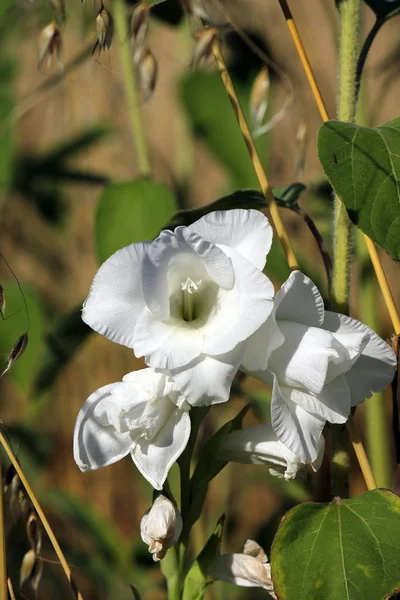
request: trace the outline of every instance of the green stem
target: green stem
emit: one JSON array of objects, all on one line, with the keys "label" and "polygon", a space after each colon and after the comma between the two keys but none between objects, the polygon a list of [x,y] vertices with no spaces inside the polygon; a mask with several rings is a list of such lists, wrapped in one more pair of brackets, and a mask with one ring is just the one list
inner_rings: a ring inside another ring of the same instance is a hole
[{"label": "green stem", "polygon": [[136,155],[139,174],[144,177],[149,177],[151,174],[151,164],[145,134],[140,106],[140,95],[138,87],[137,78],[129,43],[129,32],[124,0],[115,0],[113,6],[113,13],[116,31],[119,42],[119,47],[121,68],[125,87],[125,93],[128,106],[129,117],[136,151]]},{"label": "green stem", "polygon": [[[361,0],[340,0],[338,6],[340,21],[339,63],[339,92],[337,116],[340,121],[354,122],[356,113],[356,74],[359,46]],[[334,264],[331,295],[339,312],[348,314],[350,301],[351,263],[353,251],[353,239],[352,226],[345,207],[336,195],[335,200],[334,225]],[[333,427],[332,439],[333,448],[332,465],[332,490],[334,495],[347,495],[348,481],[348,447],[346,431],[343,427]]]}]

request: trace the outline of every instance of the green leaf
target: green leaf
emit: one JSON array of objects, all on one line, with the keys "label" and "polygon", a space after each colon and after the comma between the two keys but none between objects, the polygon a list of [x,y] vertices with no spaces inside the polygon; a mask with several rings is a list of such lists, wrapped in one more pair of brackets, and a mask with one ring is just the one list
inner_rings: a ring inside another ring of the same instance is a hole
[{"label": "green leaf", "polygon": [[357,226],[396,260],[400,260],[400,117],[390,122],[375,128],[362,127],[348,123],[333,121],[327,122],[320,128],[318,138],[318,151],[320,161],[335,191],[343,202],[353,223]]},{"label": "green leaf", "polygon": [[378,18],[390,18],[394,16],[400,12],[400,0],[365,0],[366,4],[371,8]]},{"label": "green leaf", "polygon": [[45,317],[44,310],[41,300],[33,290],[23,287],[25,299],[29,316],[29,328],[23,297],[17,283],[3,283],[7,300],[7,308],[4,320],[0,320],[0,355],[4,364],[18,338],[28,330],[28,343],[24,353],[11,368],[7,375],[13,379],[24,392],[29,392],[40,364],[44,347],[44,335]]},{"label": "green leaf", "polygon": [[[219,73],[193,73],[184,77],[181,83],[181,97],[189,117],[192,129],[208,146],[211,151],[231,175],[235,187],[255,187],[258,183],[253,166],[239,128],[230,102],[220,78]],[[235,88],[242,105],[245,109],[249,103],[249,87],[244,88],[235,82]],[[265,144],[265,138],[260,138],[257,142],[260,150]]]},{"label": "green leaf", "polygon": [[153,239],[159,232],[177,209],[175,197],[166,186],[144,179],[138,179],[130,182],[113,184],[105,189],[100,199],[96,217],[95,243],[98,257],[101,263],[117,250],[132,243]]},{"label": "green leaf", "polygon": [[190,569],[186,577],[183,594],[183,600],[202,600],[209,586],[213,583],[213,579],[208,575],[208,571],[214,559],[220,554],[221,542],[225,519],[225,515],[221,515],[214,530],[203,549]]},{"label": "green leaf", "polygon": [[400,497],[387,490],[372,490],[349,500],[336,499],[329,504],[305,503],[289,511],[282,520],[272,546],[271,557],[272,575],[276,594],[280,600],[295,600],[306,598],[314,600],[382,600],[400,589]]},{"label": "green leaf", "polygon": [[47,355],[36,378],[35,385],[36,392],[42,392],[52,385],[61,370],[73,356],[77,350],[93,331],[93,330],[82,321],[81,314],[82,304],[80,304],[62,317],[62,318],[54,330],[46,337],[47,349]]}]

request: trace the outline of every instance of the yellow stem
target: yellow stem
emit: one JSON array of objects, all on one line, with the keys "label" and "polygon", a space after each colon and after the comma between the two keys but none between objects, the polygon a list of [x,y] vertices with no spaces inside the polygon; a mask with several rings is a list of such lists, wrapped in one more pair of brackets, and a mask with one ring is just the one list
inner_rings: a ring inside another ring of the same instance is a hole
[{"label": "yellow stem", "polygon": [[43,511],[21,468],[2,431],[0,429],[0,442],[14,467],[27,493],[38,516],[42,523],[61,565],[71,585],[72,590],[77,600],[83,600],[83,597],[79,591],[73,579],[71,571],[57,540]]},{"label": "yellow stem", "polygon": [[[316,103],[321,116],[322,121],[325,122],[329,120],[329,116],[318,85],[296,25],[286,0],[279,0],[283,12],[290,32],[296,47]],[[400,334],[400,318],[385,274],[383,269],[375,246],[368,236],[363,234],[374,269],[393,327],[396,334]]]},{"label": "yellow stem", "polygon": [[6,549],[5,532],[4,509],[3,488],[2,465],[0,460],[0,483],[1,487],[0,492],[0,600],[7,600],[7,582],[6,559]]},{"label": "yellow stem", "polygon": [[299,268],[298,263],[293,251],[289,238],[282,220],[266,174],[252,137],[251,133],[228,71],[225,62],[218,39],[213,42],[213,53],[224,85],[232,106],[251,159],[259,182],[267,203],[268,208],[279,239],[291,270],[295,270]]},{"label": "yellow stem", "polygon": [[372,471],[372,470],[365,451],[358,428],[352,416],[347,420],[347,428],[351,442],[359,464],[366,484],[369,491],[377,487]]},{"label": "yellow stem", "polygon": [[16,600],[16,598],[12,584],[11,580],[12,579],[8,578],[7,583],[10,599],[11,600]]}]

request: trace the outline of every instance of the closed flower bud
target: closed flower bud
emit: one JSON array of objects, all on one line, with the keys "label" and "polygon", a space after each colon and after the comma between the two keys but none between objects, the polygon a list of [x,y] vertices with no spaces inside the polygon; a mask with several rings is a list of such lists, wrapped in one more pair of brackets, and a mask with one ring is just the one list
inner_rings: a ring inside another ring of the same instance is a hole
[{"label": "closed flower bud", "polygon": [[47,59],[49,66],[53,54],[56,54],[60,71],[63,69],[62,52],[62,46],[61,33],[59,28],[54,21],[42,30],[39,39],[39,52],[38,69],[41,69]]},{"label": "closed flower bud", "polygon": [[252,87],[250,97],[250,115],[252,127],[255,130],[260,127],[264,119],[269,102],[270,80],[267,67],[263,67],[257,76]]},{"label": "closed flower bud", "polygon": [[218,30],[213,27],[208,27],[198,31],[194,33],[195,44],[193,50],[192,59],[191,64],[192,68],[196,68],[200,63],[210,57],[212,50],[212,46],[214,42],[218,37]]},{"label": "closed flower bud", "polygon": [[[278,439],[271,425],[261,425],[234,431],[229,434],[219,448],[220,456],[224,460],[247,464],[265,464],[270,466],[269,472],[273,475],[279,477],[283,477],[287,480],[294,479],[298,470],[303,464],[299,458]],[[321,436],[319,442],[318,456],[312,464],[313,469],[317,470],[321,464],[324,452],[325,442],[323,436]]]},{"label": "closed flower bud", "polygon": [[247,540],[242,554],[227,554],[218,556],[213,562],[208,574],[215,579],[227,581],[241,587],[260,587],[267,590],[272,598],[276,598],[273,589],[273,585],[271,577],[271,568],[264,550],[254,540]]},{"label": "closed flower bud", "polygon": [[112,18],[110,14],[105,8],[103,4],[102,4],[99,12],[96,19],[96,25],[97,41],[93,50],[93,54],[98,46],[99,52],[105,48],[110,49],[113,35],[113,22]]},{"label": "closed flower bud", "polygon": [[148,24],[149,6],[144,3],[138,4],[133,12],[131,20],[131,25],[130,29],[131,31],[132,40],[136,46],[142,46],[145,40],[148,28]]},{"label": "closed flower bud", "polygon": [[158,66],[155,58],[152,52],[148,49],[143,52],[139,61],[138,67],[141,91],[145,102],[150,100],[154,92],[157,80]]},{"label": "closed flower bud", "polygon": [[151,508],[146,512],[141,521],[140,527],[142,540],[149,546],[149,552],[152,553],[154,561],[158,561],[165,557],[167,550],[177,542],[182,530],[182,519],[180,514],[173,503],[162,495],[159,495]]}]

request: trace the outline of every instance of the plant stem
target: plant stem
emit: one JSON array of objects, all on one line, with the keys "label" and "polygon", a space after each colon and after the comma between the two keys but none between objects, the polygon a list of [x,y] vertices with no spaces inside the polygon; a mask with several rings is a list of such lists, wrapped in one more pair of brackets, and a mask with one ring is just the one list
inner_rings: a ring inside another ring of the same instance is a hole
[{"label": "plant stem", "polygon": [[0,461],[0,528],[0,600],[7,600],[7,582],[6,559],[6,553],[5,530],[4,509],[3,492],[3,488],[2,465]]},{"label": "plant stem", "polygon": [[368,35],[363,45],[357,62],[356,71],[356,102],[358,97],[360,89],[362,76],[364,68],[369,52],[374,41],[378,33],[383,25],[386,21],[386,18],[378,17],[375,22]]},{"label": "plant stem", "polygon": [[142,177],[149,177],[151,174],[151,166],[140,106],[140,95],[138,87],[137,78],[129,43],[129,32],[124,0],[115,0],[113,6],[114,12],[113,12],[115,27],[119,42],[119,48],[121,67],[125,88],[125,93],[128,106],[129,117],[136,151],[137,164],[139,173]]},{"label": "plant stem", "polygon": [[73,577],[70,569],[59,544],[55,535],[51,528],[49,523],[38,501],[23,472],[2,431],[0,429],[0,443],[3,447],[8,457],[13,465],[28,496],[45,530],[58,558],[62,568],[70,583],[72,592],[77,600],[83,600],[83,597],[79,591]]}]

